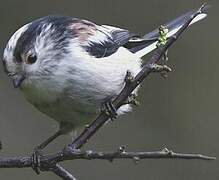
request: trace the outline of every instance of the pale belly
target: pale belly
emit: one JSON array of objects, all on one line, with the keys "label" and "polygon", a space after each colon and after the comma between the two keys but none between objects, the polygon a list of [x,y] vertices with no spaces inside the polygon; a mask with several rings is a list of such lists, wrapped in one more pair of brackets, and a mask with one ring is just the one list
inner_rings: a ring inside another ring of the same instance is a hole
[{"label": "pale belly", "polygon": [[60,100],[56,101],[57,102],[47,104],[47,103],[34,104],[34,106],[42,112],[46,114],[55,120],[60,123],[63,122],[71,124],[74,127],[78,127],[83,126],[93,121],[98,112],[98,107],[92,108],[94,107],[85,106],[81,104],[77,103],[73,101],[72,102]]},{"label": "pale belly", "polygon": [[[112,96],[108,96],[108,94],[105,95],[105,98],[101,99],[99,99],[96,101],[90,97],[82,98],[78,99],[74,99],[68,95],[64,94],[65,95],[57,96],[54,92],[53,96],[53,92],[45,93],[45,91],[38,91],[37,89],[37,92],[31,88],[31,89],[26,88],[22,88],[23,92],[27,100],[41,112],[52,118],[60,124],[64,123],[65,124],[70,127],[70,130],[90,124],[101,111],[101,108],[103,108],[103,103],[107,101],[107,99],[114,98],[116,94],[116,93]],[[131,109],[130,105],[124,105],[117,111],[118,115],[123,114],[131,110]],[[49,94],[56,98],[54,98],[50,99],[47,95]],[[104,95],[100,96],[104,98]]]},{"label": "pale belly", "polygon": [[[57,96],[55,93],[51,92],[47,93],[44,91],[40,91],[27,88],[22,88],[23,93],[27,100],[41,112],[47,115],[53,119],[60,123],[62,122],[69,123],[73,128],[83,126],[91,122],[95,117],[98,113],[101,106],[98,104],[92,103],[94,104],[83,103],[74,100],[70,97],[63,95]],[[48,93],[49,94],[54,97],[53,98],[49,98]]]},{"label": "pale belly", "polygon": [[[128,69],[134,76],[141,70],[141,61],[124,48],[119,50],[113,57],[107,58],[101,60],[95,59],[75,59],[74,64],[60,65],[59,69],[51,77],[35,79],[28,82],[21,88],[27,100],[42,112],[46,114],[50,117],[59,122],[68,122],[74,126],[81,126],[92,121],[99,112],[102,105],[105,102],[116,97],[125,85],[125,77]],[[119,109],[119,113],[121,114],[130,110],[130,106],[126,105]]]}]

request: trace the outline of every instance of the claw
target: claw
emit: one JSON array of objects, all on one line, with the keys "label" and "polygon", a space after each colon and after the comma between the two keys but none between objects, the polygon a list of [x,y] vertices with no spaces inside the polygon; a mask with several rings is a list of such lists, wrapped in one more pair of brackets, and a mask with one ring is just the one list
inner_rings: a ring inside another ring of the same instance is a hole
[{"label": "claw", "polygon": [[152,64],[151,66],[151,70],[154,72],[162,72],[163,71],[170,72],[173,70],[171,68],[166,65]]},{"label": "claw", "polygon": [[135,94],[131,94],[128,98],[128,100],[127,104],[131,104],[137,106],[141,105],[140,104],[138,100],[137,101],[137,96]]},{"label": "claw", "polygon": [[167,77],[167,73],[171,72],[173,70],[171,68],[166,65],[164,65],[152,64],[151,67],[152,72],[160,72],[162,77],[166,78]]},{"label": "claw", "polygon": [[168,59],[168,50],[166,50],[162,58],[163,58],[164,61],[168,61],[169,57]]},{"label": "claw", "polygon": [[117,118],[117,114],[118,116],[117,111],[116,109],[112,103],[112,101],[107,101],[109,102],[104,103],[101,109],[101,111],[106,113],[112,121]]}]

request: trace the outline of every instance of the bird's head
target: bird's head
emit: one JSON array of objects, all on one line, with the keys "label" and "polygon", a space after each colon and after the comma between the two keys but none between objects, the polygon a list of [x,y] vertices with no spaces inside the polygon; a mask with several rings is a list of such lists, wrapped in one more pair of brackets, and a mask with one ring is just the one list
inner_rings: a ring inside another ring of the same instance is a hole
[{"label": "bird's head", "polygon": [[72,21],[72,18],[68,18],[59,16],[49,16],[42,18],[25,25],[15,32],[10,39],[4,51],[3,64],[5,71],[12,80],[15,87],[21,87],[26,84],[33,82],[40,81],[44,79],[48,79],[51,77],[58,67],[59,62],[68,55],[68,45],[71,38],[74,34],[67,28]]}]

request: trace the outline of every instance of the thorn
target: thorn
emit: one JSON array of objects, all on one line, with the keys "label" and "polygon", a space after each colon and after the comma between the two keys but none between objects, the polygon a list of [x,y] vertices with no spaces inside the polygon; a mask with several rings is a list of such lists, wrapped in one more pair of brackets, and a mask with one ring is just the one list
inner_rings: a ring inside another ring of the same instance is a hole
[{"label": "thorn", "polygon": [[89,150],[85,152],[87,153],[85,154],[89,155],[93,153],[93,151]]},{"label": "thorn", "polygon": [[168,148],[164,148],[163,150],[162,148],[162,152],[169,153],[169,149]]},{"label": "thorn", "polygon": [[168,154],[171,155],[173,155],[173,151],[171,149]]},{"label": "thorn", "polygon": [[135,164],[138,164],[140,162],[140,158],[138,156],[135,156],[134,158],[133,156],[133,160]]},{"label": "thorn", "polygon": [[125,152],[125,146],[120,146],[118,149],[118,153],[120,153],[120,154]]},{"label": "thorn", "polygon": [[104,156],[104,153],[102,152],[97,153],[100,155],[98,156]]},{"label": "thorn", "polygon": [[85,125],[85,129],[87,129],[91,126],[88,124],[87,124]]},{"label": "thorn", "polygon": [[87,151],[86,152],[87,157],[88,156],[92,154],[94,152],[90,150],[89,150]]},{"label": "thorn", "polygon": [[87,159],[91,159],[90,155],[94,152],[90,150],[89,150],[87,151],[86,152],[86,157]]},{"label": "thorn", "polygon": [[168,149],[169,148],[164,148],[162,151],[167,154],[171,156],[173,153],[173,151]]}]

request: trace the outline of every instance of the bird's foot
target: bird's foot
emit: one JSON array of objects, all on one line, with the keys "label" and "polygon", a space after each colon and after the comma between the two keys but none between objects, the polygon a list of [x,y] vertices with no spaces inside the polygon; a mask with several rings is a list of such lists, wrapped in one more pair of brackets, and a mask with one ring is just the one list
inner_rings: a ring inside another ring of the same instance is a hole
[{"label": "bird's foot", "polygon": [[172,71],[172,69],[166,65],[152,64],[150,66],[152,72],[157,72],[161,73],[161,76],[165,78],[166,78],[168,73]]},{"label": "bird's foot", "polygon": [[168,59],[168,50],[166,50],[162,58],[164,61],[168,61],[169,57]]},{"label": "bird's foot", "polygon": [[134,77],[130,71],[128,70],[126,73],[125,80],[126,84],[129,84],[133,82],[134,78]]},{"label": "bird's foot", "polygon": [[118,114],[117,115],[117,110],[116,109],[112,103],[112,101],[108,101],[104,103],[101,108],[101,112],[105,112],[109,117],[112,121],[117,118]]},{"label": "bird's foot", "polygon": [[131,104],[137,106],[141,105],[140,104],[140,103],[137,99],[137,95],[135,94],[131,94],[128,98],[128,103],[126,104]]},{"label": "bird's foot", "polygon": [[34,151],[32,155],[32,169],[37,173],[35,174],[40,174],[40,157],[42,154],[41,149],[39,147],[36,147],[35,149],[34,147]]}]

